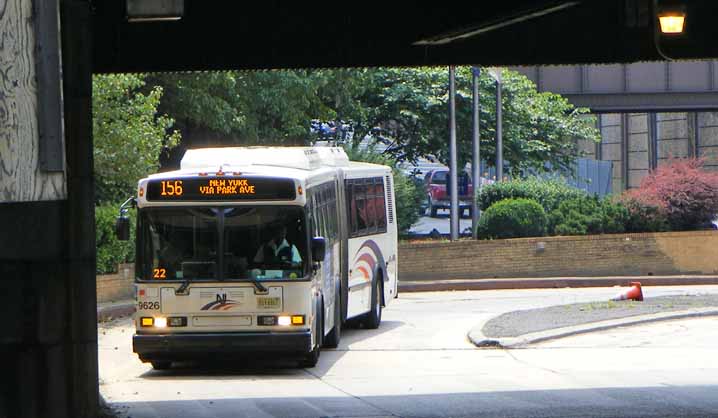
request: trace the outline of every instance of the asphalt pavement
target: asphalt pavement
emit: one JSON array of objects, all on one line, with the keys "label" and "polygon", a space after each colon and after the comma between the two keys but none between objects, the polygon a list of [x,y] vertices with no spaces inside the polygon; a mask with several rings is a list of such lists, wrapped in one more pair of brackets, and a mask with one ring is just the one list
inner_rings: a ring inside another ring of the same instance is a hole
[{"label": "asphalt pavement", "polygon": [[[429,216],[423,216],[408,230],[409,234],[420,235],[429,235],[435,228],[441,235],[446,235],[450,234],[450,216],[448,210],[439,210],[436,219]],[[471,235],[471,225],[472,219],[469,217],[461,217],[459,221],[459,232]]]},{"label": "asphalt pavement", "polygon": [[[718,416],[718,359],[715,355],[718,329],[710,319],[682,321],[679,327],[662,323],[641,327],[640,344],[616,344],[615,332],[624,332],[619,341],[632,341],[631,331],[617,330],[550,342],[522,350],[483,350],[475,348],[466,337],[468,329],[509,311],[605,300],[616,294],[613,288],[465,291],[402,294],[384,311],[384,321],[378,330],[345,330],[339,349],[324,351],[316,368],[299,369],[288,363],[223,363],[221,358],[212,365],[200,364],[159,372],[140,362],[130,351],[132,328],[128,319],[99,324],[101,392],[122,417],[391,417],[705,417]],[[700,293],[718,294],[718,286],[644,288],[654,296]],[[679,329],[682,345],[670,341],[670,333]]]}]

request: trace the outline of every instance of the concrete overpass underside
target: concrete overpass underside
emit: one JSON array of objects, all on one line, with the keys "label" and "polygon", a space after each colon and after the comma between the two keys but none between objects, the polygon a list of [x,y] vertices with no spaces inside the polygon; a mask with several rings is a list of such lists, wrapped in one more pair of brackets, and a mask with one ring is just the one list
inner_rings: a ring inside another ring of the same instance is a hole
[{"label": "concrete overpass underside", "polygon": [[293,2],[211,2],[196,0],[176,1],[184,6],[180,21],[129,23],[126,0],[0,0],[0,220],[0,310],[5,321],[0,329],[0,352],[3,362],[0,387],[0,417],[95,417],[98,404],[94,219],[94,188],[92,154],[91,75],[98,72],[340,67],[388,65],[442,65],[451,64],[514,65],[629,62],[661,59],[657,46],[674,57],[718,58],[717,28],[713,21],[718,5],[710,1],[694,1],[687,12],[693,17],[691,30],[683,38],[656,39],[651,0],[572,1],[518,0],[479,3],[459,9],[438,3],[392,2],[335,3],[331,6]]}]

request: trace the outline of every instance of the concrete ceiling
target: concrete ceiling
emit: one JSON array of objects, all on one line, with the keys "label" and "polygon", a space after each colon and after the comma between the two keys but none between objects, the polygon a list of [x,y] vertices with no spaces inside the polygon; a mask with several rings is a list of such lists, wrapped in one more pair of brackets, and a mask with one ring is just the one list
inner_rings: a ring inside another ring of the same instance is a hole
[{"label": "concrete ceiling", "polygon": [[[505,65],[612,63],[665,59],[657,50],[654,35],[653,0],[518,0],[422,3],[409,1],[311,2],[268,0],[257,2],[230,0],[184,0],[184,18],[171,22],[127,23],[126,0],[95,0],[93,4],[94,72],[109,72],[340,67],[441,65],[452,64]],[[678,37],[657,39],[664,54],[672,58],[712,58],[718,56],[718,28],[712,17],[718,15],[718,2],[711,0],[682,1],[688,13],[686,34]],[[669,0],[658,0],[660,8]]]}]

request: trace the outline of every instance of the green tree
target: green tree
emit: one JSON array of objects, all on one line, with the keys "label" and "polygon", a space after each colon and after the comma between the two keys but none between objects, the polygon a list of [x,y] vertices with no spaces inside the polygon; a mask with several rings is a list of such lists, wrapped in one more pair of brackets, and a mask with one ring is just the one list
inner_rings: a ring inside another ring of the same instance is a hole
[{"label": "green tree", "polygon": [[180,137],[178,132],[167,133],[173,124],[172,118],[156,113],[163,90],[159,87],[151,87],[147,93],[141,91],[145,81],[141,75],[100,75],[93,77],[93,108],[94,166],[96,185],[96,199],[98,203],[109,202],[116,202],[134,194],[137,182],[141,178],[156,171],[158,167],[158,159],[162,150],[175,145],[179,142]]},{"label": "green tree", "polygon": [[[396,158],[412,160],[428,154],[435,155],[444,162],[448,162],[448,71],[444,68],[373,69],[364,79],[369,81],[361,98],[366,109],[357,119],[358,132],[366,132],[375,127],[381,127],[379,134],[392,143],[390,151]],[[589,110],[575,108],[562,96],[551,93],[539,93],[532,82],[519,73],[504,70],[502,95],[504,156],[514,173],[524,168],[544,170],[547,162],[554,167],[567,168],[577,156],[576,139],[595,140],[600,138],[592,117],[586,115]],[[460,164],[467,162],[471,155],[472,119],[472,75],[469,67],[459,67],[456,74],[457,135]],[[480,89],[481,142],[482,158],[493,161],[495,157],[496,110],[495,101],[495,81],[484,71],[479,79]],[[363,136],[358,134],[355,140],[360,140]]]},{"label": "green tree", "polygon": [[[162,86],[166,93],[160,110],[174,117],[188,138],[202,138],[204,145],[229,144],[306,145],[311,142],[310,120],[341,120],[351,123],[355,131],[353,146],[371,133],[378,139],[391,144],[388,151],[397,160],[413,160],[430,153],[444,162],[448,161],[448,77],[446,68],[397,68],[201,73],[155,75],[150,82]],[[550,93],[538,93],[531,81],[516,72],[503,70],[504,156],[514,173],[523,168],[543,170],[547,162],[557,168],[566,168],[577,156],[576,139],[597,140],[599,136],[587,109],[576,109],[561,96]],[[469,67],[459,67],[457,71],[457,123],[460,164],[469,160],[471,145],[471,72]],[[495,82],[485,71],[480,78],[482,157],[492,162],[495,154]]]},{"label": "green tree", "polygon": [[[160,109],[175,118],[187,138],[205,140],[204,145],[304,145],[310,142],[310,124],[312,119],[333,120],[338,116],[335,108],[351,108],[353,113],[358,104],[353,98],[357,78],[348,70],[297,70],[293,71],[272,71],[164,74],[154,75],[150,82],[163,88],[165,92]],[[212,139],[208,144],[206,138]]]}]

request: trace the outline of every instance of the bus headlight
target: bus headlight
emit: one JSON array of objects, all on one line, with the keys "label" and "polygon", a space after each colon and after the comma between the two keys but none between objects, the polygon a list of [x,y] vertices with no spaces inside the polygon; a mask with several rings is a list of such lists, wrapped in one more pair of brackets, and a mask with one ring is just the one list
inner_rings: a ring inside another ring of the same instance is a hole
[{"label": "bus headlight", "polygon": [[305,324],[305,315],[285,315],[277,317],[277,325],[284,326],[288,326],[292,325],[296,326]]},{"label": "bus headlight", "polygon": [[154,326],[157,328],[163,328],[167,327],[167,318],[161,317],[158,317],[154,318]]}]

